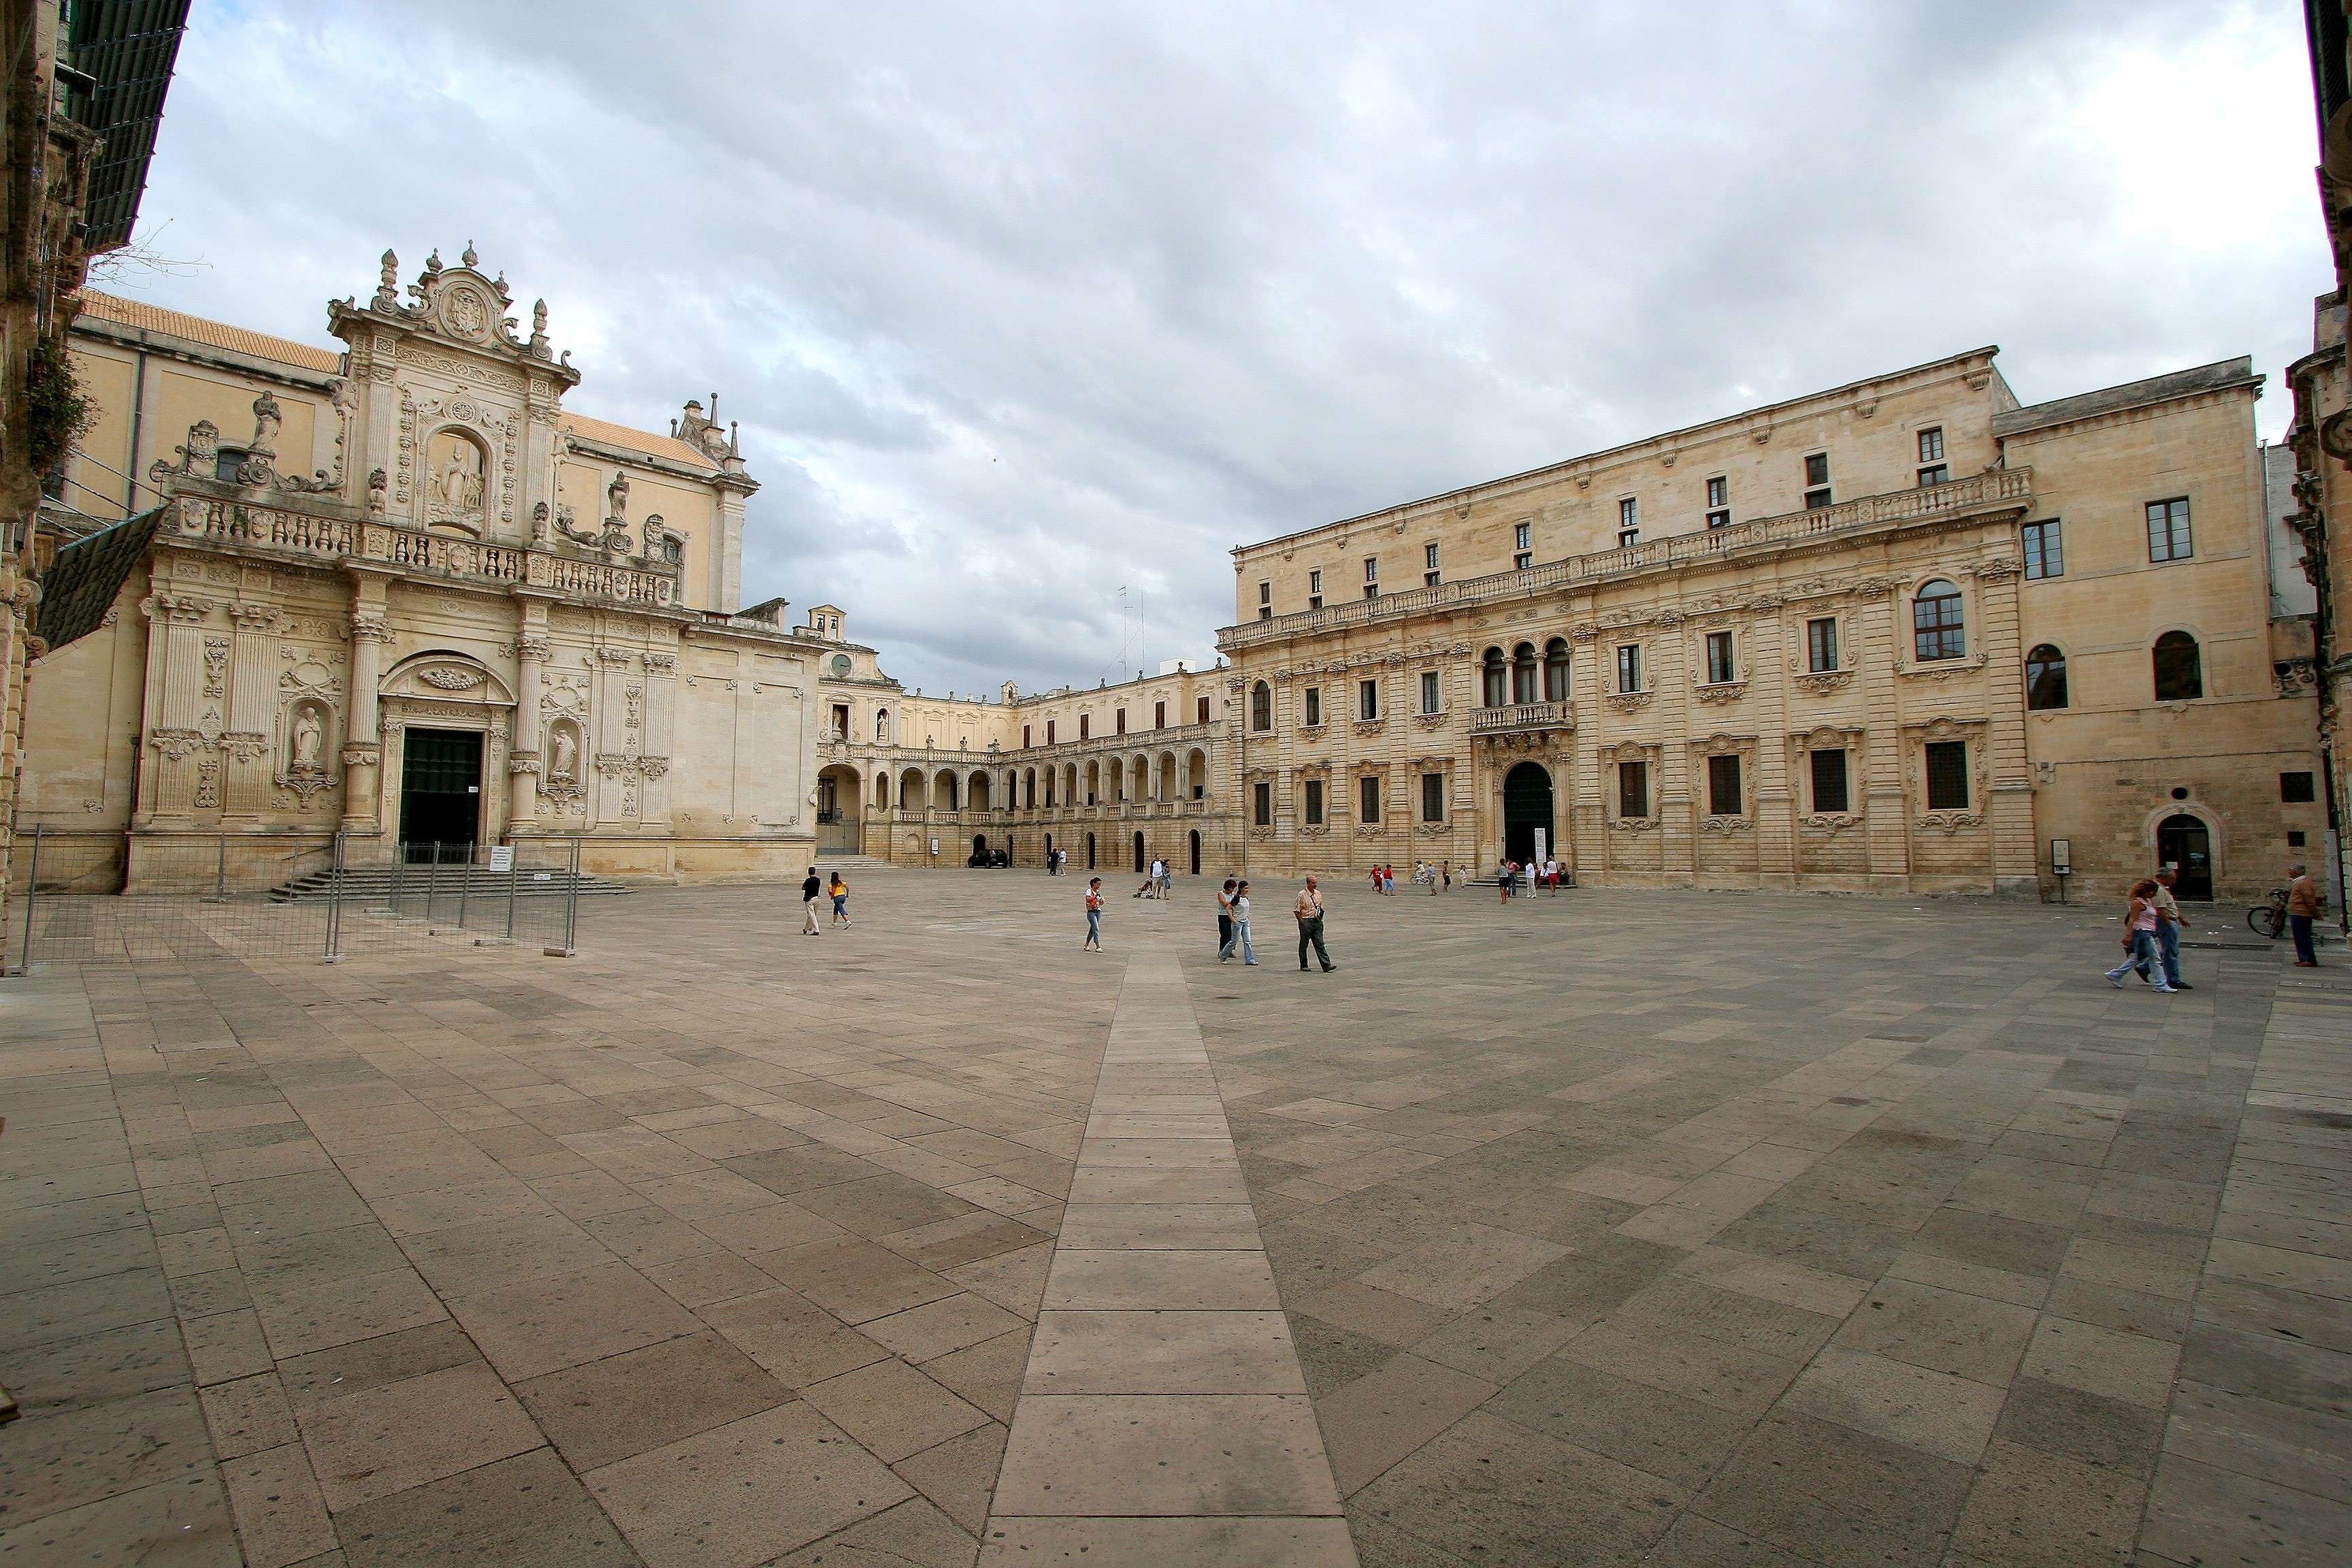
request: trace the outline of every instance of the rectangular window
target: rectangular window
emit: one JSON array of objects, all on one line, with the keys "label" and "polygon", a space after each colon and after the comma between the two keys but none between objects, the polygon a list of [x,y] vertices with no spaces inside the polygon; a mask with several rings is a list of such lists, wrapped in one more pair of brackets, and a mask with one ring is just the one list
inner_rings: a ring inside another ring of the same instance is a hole
[{"label": "rectangular window", "polygon": [[1082,713],[1079,717],[1079,739],[1083,741],[1090,737],[1090,715]]},{"label": "rectangular window", "polygon": [[1523,521],[1517,525],[1515,531],[1515,550],[1521,552],[1530,551],[1532,547],[1531,541],[1532,523]]},{"label": "rectangular window", "polygon": [[1376,598],[1380,593],[1377,557],[1367,557],[1363,561],[1364,574],[1363,597],[1367,599]]},{"label": "rectangular window", "polygon": [[1323,574],[1320,569],[1311,569],[1308,574],[1309,609],[1322,608]]},{"label": "rectangular window", "polygon": [[1917,461],[1923,465],[1943,462],[1946,456],[1943,432],[1940,427],[1928,427],[1917,433]]},{"label": "rectangular window", "polygon": [[1255,826],[1268,826],[1272,824],[1271,784],[1267,782],[1257,782],[1253,784],[1253,811]]},{"label": "rectangular window", "polygon": [[1207,724],[1210,721],[1210,699],[1205,696],[1196,698],[1196,711],[1195,723]]},{"label": "rectangular window", "polygon": [[1360,821],[1366,824],[1378,823],[1381,819],[1381,778],[1375,774],[1360,777]]},{"label": "rectangular window", "polygon": [[1726,684],[1736,680],[1733,633],[1727,632],[1707,633],[1706,640],[1706,677],[1708,684]]},{"label": "rectangular window", "polygon": [[1304,786],[1305,823],[1308,826],[1321,826],[1324,821],[1324,782],[1319,780],[1307,780]]},{"label": "rectangular window", "polygon": [[1740,759],[1735,755],[1715,755],[1708,758],[1709,814],[1720,816],[1740,816],[1742,807]]},{"label": "rectangular window", "polygon": [[1523,552],[1514,556],[1514,570],[1525,571],[1532,566],[1532,552]]},{"label": "rectangular window", "polygon": [[1638,502],[1636,498],[1627,497],[1620,500],[1620,531],[1638,529]]},{"label": "rectangular window", "polygon": [[1049,719],[1046,723],[1045,732],[1046,743],[1050,745],[1055,743],[1056,721]]},{"label": "rectangular window", "polygon": [[1438,586],[1441,580],[1439,552],[1439,545],[1433,542],[1424,546],[1424,586]]},{"label": "rectangular window", "polygon": [[2161,563],[2189,559],[2193,554],[2189,501],[2184,497],[2147,503],[2146,510],[2150,563]]},{"label": "rectangular window", "polygon": [[1270,580],[1262,580],[1258,585],[1258,617],[1263,620],[1272,618],[1273,611],[1271,603],[1272,594],[1272,584]]},{"label": "rectangular window", "polygon": [[1816,751],[1810,753],[1813,809],[1816,813],[1843,814],[1850,810],[1846,752],[1840,751]]},{"label": "rectangular window", "polygon": [[1164,728],[1166,724],[1167,705],[1165,700],[1155,702],[1154,712],[1154,729]]},{"label": "rectangular window", "polygon": [[1424,714],[1437,714],[1441,710],[1441,680],[1438,672],[1423,672],[1421,679],[1421,711]]},{"label": "rectangular window", "polygon": [[1806,510],[1818,510],[1832,505],[1832,493],[1830,486],[1829,459],[1826,453],[1806,455],[1804,460],[1806,490],[1804,499]]},{"label": "rectangular window", "polygon": [[2307,804],[2315,802],[2315,774],[2308,771],[2281,773],[2279,776],[2281,800],[2283,804]]},{"label": "rectangular window", "polygon": [[1319,688],[1310,687],[1305,690],[1304,723],[1309,727],[1319,726],[1322,722]]},{"label": "rectangular window", "polygon": [[1965,810],[1969,805],[1967,747],[1964,742],[1931,742],[1926,745],[1927,804],[1928,810]]},{"label": "rectangular window", "polygon": [[1817,673],[1833,671],[1838,668],[1838,626],[1834,617],[1811,619],[1808,623],[1808,671]]},{"label": "rectangular window", "polygon": [[2055,519],[2025,523],[2021,531],[2024,558],[2024,575],[2030,580],[2061,576],[2064,571],[2061,521]]},{"label": "rectangular window", "polygon": [[1366,679],[1360,682],[1359,703],[1359,719],[1365,721],[1372,721],[1381,718],[1378,679]]},{"label": "rectangular window", "polygon": [[1422,817],[1424,822],[1435,823],[1444,821],[1444,776],[1441,773],[1423,773],[1422,777]]},{"label": "rectangular window", "polygon": [[1127,732],[1127,710],[1123,706],[1115,710],[1115,733],[1123,734]]},{"label": "rectangular window", "polygon": [[1916,479],[1917,488],[1927,488],[1946,483],[1949,481],[1949,470],[1946,465],[1936,464],[1924,467],[1918,469]]},{"label": "rectangular window", "polygon": [[1631,820],[1646,819],[1649,816],[1648,765],[1646,762],[1634,761],[1619,763],[1619,810],[1621,818]]},{"label": "rectangular window", "polygon": [[1727,476],[1717,476],[1706,479],[1706,526],[1710,530],[1727,526],[1731,521],[1728,508]]},{"label": "rectangular window", "polygon": [[1032,727],[1024,724],[1023,743],[1024,750],[1032,745]]},{"label": "rectangular window", "polygon": [[1624,645],[1616,649],[1617,690],[1623,693],[1642,691],[1641,647],[1637,645]]}]

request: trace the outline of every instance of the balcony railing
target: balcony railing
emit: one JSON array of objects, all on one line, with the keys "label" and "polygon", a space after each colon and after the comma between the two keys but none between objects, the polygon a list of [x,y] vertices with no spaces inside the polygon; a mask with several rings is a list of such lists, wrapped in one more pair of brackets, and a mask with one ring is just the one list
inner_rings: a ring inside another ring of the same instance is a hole
[{"label": "balcony railing", "polygon": [[1576,727],[1570,702],[1544,701],[1473,710],[1471,731],[1474,736],[1570,729]]},{"label": "balcony railing", "polygon": [[1389,621],[1429,611],[1520,597],[1540,591],[1708,562],[1771,544],[1801,542],[1904,522],[1982,511],[2020,510],[2032,502],[2032,469],[2001,468],[1942,484],[1894,492],[1555,561],[1529,568],[1415,589],[1223,627],[1218,634],[1219,647],[1227,651],[1277,638]]},{"label": "balcony railing", "polygon": [[666,608],[677,600],[677,572],[580,558],[542,549],[509,547],[415,531],[379,521],[320,515],[221,499],[184,495],[171,501],[172,511],[158,537],[215,542],[324,561],[363,561],[461,581],[528,584],[577,598]]}]

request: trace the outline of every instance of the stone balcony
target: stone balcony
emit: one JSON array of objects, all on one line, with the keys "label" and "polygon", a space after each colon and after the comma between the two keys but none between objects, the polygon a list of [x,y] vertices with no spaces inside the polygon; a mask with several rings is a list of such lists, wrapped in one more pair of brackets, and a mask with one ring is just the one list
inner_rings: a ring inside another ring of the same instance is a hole
[{"label": "stone balcony", "polygon": [[415,530],[375,519],[343,515],[343,510],[298,510],[208,496],[180,494],[171,500],[156,542],[225,546],[322,563],[365,563],[408,574],[471,584],[528,585],[572,598],[646,608],[674,608],[679,600],[677,568],[562,552],[541,546],[504,546]]},{"label": "stone balcony", "polygon": [[1573,704],[1566,701],[1540,701],[1473,710],[1471,730],[1473,737],[1575,729]]},{"label": "stone balcony", "polygon": [[1867,535],[1924,521],[2020,514],[2033,504],[2033,476],[2031,468],[2003,469],[1710,530],[1664,536],[1643,542],[1558,560],[1522,570],[1470,578],[1224,626],[1217,632],[1219,649],[1229,654],[1262,643],[1395,621],[1418,615],[1525,599],[1546,592],[1715,563],[1734,556]]}]

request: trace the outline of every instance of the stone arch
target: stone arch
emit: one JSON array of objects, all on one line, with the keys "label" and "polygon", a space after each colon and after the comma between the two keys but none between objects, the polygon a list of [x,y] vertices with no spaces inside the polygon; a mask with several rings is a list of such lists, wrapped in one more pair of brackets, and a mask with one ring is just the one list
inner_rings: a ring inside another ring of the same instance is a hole
[{"label": "stone arch", "polygon": [[925,776],[919,769],[910,767],[904,770],[898,786],[899,806],[902,811],[920,812],[928,808],[929,792]]},{"label": "stone arch", "polygon": [[1207,760],[1204,751],[1195,747],[1188,752],[1185,764],[1185,783],[1187,798],[1204,799],[1210,794]]}]

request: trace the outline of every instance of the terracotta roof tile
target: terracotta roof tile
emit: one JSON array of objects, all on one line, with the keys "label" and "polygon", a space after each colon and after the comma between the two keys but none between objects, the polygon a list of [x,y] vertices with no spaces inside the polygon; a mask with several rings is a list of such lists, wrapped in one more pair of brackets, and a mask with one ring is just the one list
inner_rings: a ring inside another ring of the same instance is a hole
[{"label": "terracotta roof tile", "polygon": [[321,373],[337,374],[342,369],[342,355],[340,350],[328,350],[137,301],[85,289],[81,296],[82,313],[142,331],[178,337],[184,340]]},{"label": "terracotta roof tile", "polygon": [[699,449],[681,440],[568,412],[559,416],[559,427],[583,439],[690,466],[705,471],[715,471],[715,467]]}]

